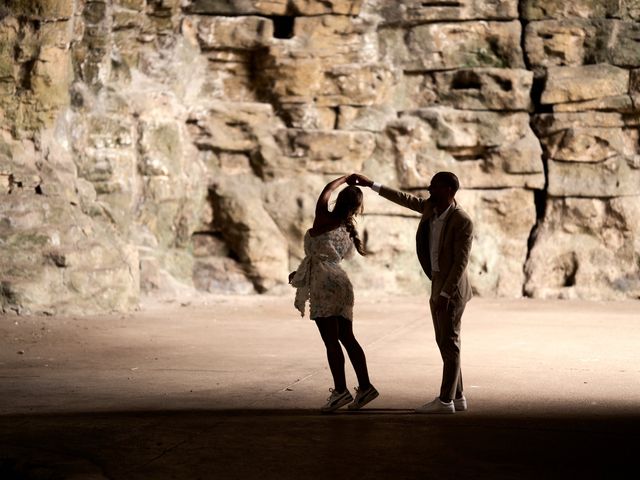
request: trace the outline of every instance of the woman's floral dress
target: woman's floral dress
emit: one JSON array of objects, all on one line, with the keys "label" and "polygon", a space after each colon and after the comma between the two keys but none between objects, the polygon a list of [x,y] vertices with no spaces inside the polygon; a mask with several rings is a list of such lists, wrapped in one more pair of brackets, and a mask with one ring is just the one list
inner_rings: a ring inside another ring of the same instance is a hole
[{"label": "woman's floral dress", "polygon": [[353,287],[346,273],[339,265],[343,258],[349,258],[353,253],[354,245],[347,230],[343,225],[337,228],[314,237],[307,231],[304,238],[304,246],[305,256],[297,270],[291,283],[297,290],[294,304],[304,317],[305,305],[308,298],[310,305],[310,318],[315,319],[320,317],[339,316],[352,320],[354,299]]}]

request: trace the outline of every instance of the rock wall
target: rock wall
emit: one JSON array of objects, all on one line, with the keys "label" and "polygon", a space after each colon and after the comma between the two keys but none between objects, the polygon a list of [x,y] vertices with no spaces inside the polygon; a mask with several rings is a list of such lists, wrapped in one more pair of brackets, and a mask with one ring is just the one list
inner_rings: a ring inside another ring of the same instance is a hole
[{"label": "rock wall", "polygon": [[[0,12],[0,304],[4,312],[90,312],[134,309],[141,293],[179,298],[192,292],[241,293],[288,291],[284,281],[302,256],[302,238],[311,221],[317,194],[329,178],[357,170],[389,185],[421,193],[437,170],[452,170],[461,178],[460,202],[475,219],[476,233],[470,268],[474,290],[481,296],[640,298],[640,1],[623,0],[559,2],[555,0],[433,1],[402,0],[7,0]],[[428,288],[414,255],[415,216],[368,192],[359,228],[371,255],[353,259],[348,266],[356,288],[415,294]]]}]

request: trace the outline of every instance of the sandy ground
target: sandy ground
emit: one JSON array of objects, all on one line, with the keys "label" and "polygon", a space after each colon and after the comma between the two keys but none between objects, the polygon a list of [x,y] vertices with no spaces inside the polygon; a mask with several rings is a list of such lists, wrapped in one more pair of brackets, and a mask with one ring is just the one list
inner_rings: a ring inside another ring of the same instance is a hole
[{"label": "sandy ground", "polygon": [[[437,395],[442,364],[435,344],[426,298],[362,295],[357,298],[354,329],[367,355],[371,379],[382,395],[361,412],[320,415],[317,411],[332,387],[323,347],[314,323],[294,312],[291,296],[212,297],[204,304],[147,303],[134,314],[87,317],[0,317],[0,478],[319,478],[331,475],[385,478],[558,478],[563,477],[610,478],[634,461],[640,434],[640,302],[600,302],[473,299],[463,317],[463,370],[470,411],[448,416],[418,416],[411,410]],[[347,363],[348,385],[355,386],[355,375]]]}]

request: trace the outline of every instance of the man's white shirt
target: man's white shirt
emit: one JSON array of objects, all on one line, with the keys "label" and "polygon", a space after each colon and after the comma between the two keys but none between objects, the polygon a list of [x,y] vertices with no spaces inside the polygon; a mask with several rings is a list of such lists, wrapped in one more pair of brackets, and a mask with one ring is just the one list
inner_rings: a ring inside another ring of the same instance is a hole
[{"label": "man's white shirt", "polygon": [[[439,272],[439,263],[438,259],[440,242],[443,228],[446,220],[452,209],[453,203],[443,212],[439,215],[434,214],[429,220],[429,232],[430,254],[431,266],[433,272]],[[372,190],[379,194],[382,185],[374,181],[371,186]],[[451,297],[445,292],[441,292],[441,296],[448,298]]]}]

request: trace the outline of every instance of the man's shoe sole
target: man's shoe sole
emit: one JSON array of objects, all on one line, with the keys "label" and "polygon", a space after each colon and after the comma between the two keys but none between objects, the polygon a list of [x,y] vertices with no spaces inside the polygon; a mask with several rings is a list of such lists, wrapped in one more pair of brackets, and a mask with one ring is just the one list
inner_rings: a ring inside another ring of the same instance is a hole
[{"label": "man's shoe sole", "polygon": [[371,394],[367,395],[358,405],[355,405],[355,402],[351,403],[348,407],[349,410],[357,410],[361,408],[375,399],[379,396],[379,392],[375,389]]}]

